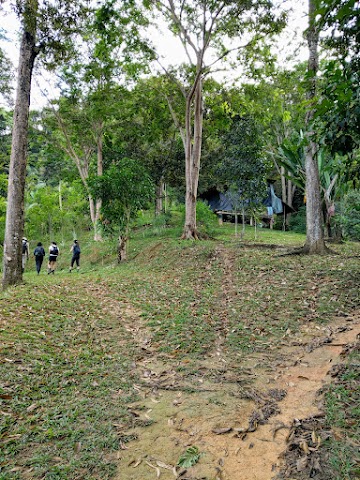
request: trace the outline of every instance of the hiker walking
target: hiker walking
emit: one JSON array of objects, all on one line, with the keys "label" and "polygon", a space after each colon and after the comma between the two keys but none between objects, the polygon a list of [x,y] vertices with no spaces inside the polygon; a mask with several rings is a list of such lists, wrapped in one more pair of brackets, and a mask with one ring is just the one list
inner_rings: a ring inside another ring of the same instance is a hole
[{"label": "hiker walking", "polygon": [[34,249],[34,253],[36,268],[37,274],[39,275],[43,261],[44,258],[46,254],[41,242],[38,242],[36,248]]},{"label": "hiker walking", "polygon": [[72,256],[71,263],[69,271],[71,272],[75,263],[76,263],[77,271],[79,271],[80,267],[80,258],[81,250],[79,245],[78,240],[74,240],[74,242],[70,250],[70,251],[72,254]]},{"label": "hiker walking", "polygon": [[26,237],[23,237],[22,242],[22,273],[24,273],[26,263],[29,257],[29,245],[28,241]]},{"label": "hiker walking", "polygon": [[48,270],[48,274],[54,274],[55,271],[57,258],[59,254],[59,250],[57,246],[57,243],[53,241],[50,246],[49,249],[49,257]]}]

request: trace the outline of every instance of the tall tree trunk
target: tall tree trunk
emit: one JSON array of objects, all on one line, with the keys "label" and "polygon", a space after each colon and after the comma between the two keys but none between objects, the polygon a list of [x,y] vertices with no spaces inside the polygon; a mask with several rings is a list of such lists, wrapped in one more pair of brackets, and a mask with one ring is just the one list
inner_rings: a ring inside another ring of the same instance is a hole
[{"label": "tall tree trunk", "polygon": [[192,137],[191,124],[191,112],[192,102],[191,98],[187,98],[186,109],[186,137],[185,160],[186,191],[185,206],[185,222],[182,239],[198,239],[198,235],[196,223],[196,206],[201,156],[202,141],[203,119],[202,90],[202,81],[200,77],[195,90],[194,101],[194,134]]},{"label": "tall tree trunk", "polygon": [[[99,224],[102,204],[102,200],[97,198],[95,206],[95,212],[93,221],[94,235],[94,241],[102,241],[102,236]],[[97,139],[97,175],[102,177],[103,173],[103,135],[102,130],[103,132],[103,122],[101,122],[100,133]]]},{"label": "tall tree trunk", "polygon": [[157,216],[163,213],[164,213],[164,201],[165,186],[163,177],[161,177],[157,184],[156,189],[156,198],[155,211],[155,215]]},{"label": "tall tree trunk", "polygon": [[20,46],[16,99],[13,124],[11,153],[9,171],[7,206],[4,246],[2,285],[4,289],[11,285],[19,284],[22,280],[22,253],[21,249],[24,226],[24,200],[27,158],[28,128],[31,82],[36,50],[35,46],[36,38],[36,16],[38,5],[36,1],[30,0],[26,2],[23,24],[24,29]]},{"label": "tall tree trunk", "polygon": [[315,0],[309,0],[309,26],[307,36],[309,50],[308,71],[309,76],[308,105],[308,109],[306,117],[307,133],[308,143],[306,147],[305,158],[306,182],[306,214],[307,234],[305,247],[305,251],[311,254],[322,254],[327,251],[324,240],[324,235],[323,218],[321,206],[321,195],[317,154],[318,148],[312,128],[312,124],[315,110],[316,92],[316,77],[318,69],[318,49],[319,33],[315,19]]}]

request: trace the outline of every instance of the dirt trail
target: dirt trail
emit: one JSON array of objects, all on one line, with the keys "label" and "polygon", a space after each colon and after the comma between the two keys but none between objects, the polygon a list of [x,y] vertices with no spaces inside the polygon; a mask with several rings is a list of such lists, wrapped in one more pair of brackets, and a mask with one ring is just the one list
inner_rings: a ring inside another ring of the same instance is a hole
[{"label": "dirt trail", "polygon": [[[294,418],[305,418],[318,412],[316,393],[327,380],[327,372],[338,359],[344,345],[355,341],[360,331],[359,318],[355,316],[351,319],[342,319],[333,329],[340,332],[331,334],[331,339],[323,336],[331,331],[328,326],[323,328],[317,327],[303,336],[313,340],[302,345],[286,348],[286,364],[280,364],[274,371],[257,375],[255,386],[250,395],[235,383],[213,382],[196,377],[191,385],[182,381],[175,367],[144,358],[137,363],[137,369],[145,382],[137,387],[142,400],[131,406],[135,419],[135,428],[126,433],[138,438],[125,445],[120,454],[117,480],[175,479],[269,480],[275,476],[281,463],[280,456],[286,446],[286,437]],[[263,425],[259,422],[248,423],[255,412],[268,407],[265,400],[268,390],[287,391],[285,399],[274,402],[281,412],[276,415],[271,415]],[[181,468],[174,469],[181,454],[190,446],[195,445],[201,454],[200,461],[181,475]],[[222,363],[221,355],[218,351],[215,356],[204,361]],[[138,329],[134,333],[142,343],[146,332]]]},{"label": "dirt trail", "polygon": [[[221,260],[224,275],[222,290],[219,294],[219,322],[214,350],[196,364],[194,374],[185,373],[187,365],[170,358],[160,357],[151,349],[151,336],[138,313],[129,309],[121,315],[122,321],[138,346],[139,354],[134,365],[137,374],[141,380],[136,387],[141,400],[130,406],[130,411],[134,417],[133,428],[121,433],[126,437],[135,439],[124,444],[118,456],[118,470],[116,480],[178,479],[199,480],[270,480],[275,478],[281,466],[281,454],[286,450],[286,439],[294,420],[309,417],[319,412],[318,390],[330,380],[327,374],[333,364],[337,363],[344,345],[355,342],[360,330],[360,313],[338,320],[330,325],[322,327],[307,321],[295,335],[291,333],[280,343],[261,353],[257,353],[229,361],[226,354],[226,338],[228,334],[228,314],[236,284],[234,276],[235,254],[220,246],[211,261]],[[201,455],[197,464],[186,470],[176,466],[181,455],[191,446],[196,446]]]}]

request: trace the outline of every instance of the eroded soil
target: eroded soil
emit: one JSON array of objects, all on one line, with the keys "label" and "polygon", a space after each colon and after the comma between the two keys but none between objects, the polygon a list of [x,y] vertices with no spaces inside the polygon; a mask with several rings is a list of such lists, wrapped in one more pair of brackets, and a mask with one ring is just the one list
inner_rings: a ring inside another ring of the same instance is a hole
[{"label": "eroded soil", "polygon": [[[118,456],[118,469],[117,480],[174,479],[270,480],[277,475],[283,462],[282,455],[286,448],[286,440],[295,419],[305,418],[318,414],[321,400],[317,393],[330,379],[327,374],[346,345],[355,341],[360,331],[359,314],[339,319],[336,323],[322,327],[306,324],[298,334],[295,341],[289,340],[273,346],[271,355],[257,353],[250,356],[236,369],[228,361],[222,349],[221,334],[215,351],[209,353],[197,366],[192,375],[184,362],[153,356],[147,348],[149,333],[136,312],[128,311],[123,318],[139,349],[139,355],[134,367],[142,380],[136,387],[142,400],[130,406],[134,419],[134,428],[124,433],[133,440],[125,444]],[[190,446],[197,446],[201,456],[197,464],[187,469],[176,466],[180,457]]]}]

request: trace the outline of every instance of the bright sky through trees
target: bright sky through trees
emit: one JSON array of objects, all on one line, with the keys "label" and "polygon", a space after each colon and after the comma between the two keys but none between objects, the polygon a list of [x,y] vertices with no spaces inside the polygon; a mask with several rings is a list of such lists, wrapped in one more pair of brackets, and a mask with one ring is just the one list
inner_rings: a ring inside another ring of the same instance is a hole
[{"label": "bright sky through trees", "polygon": [[[280,64],[290,66],[306,59],[307,51],[303,43],[302,33],[307,26],[307,3],[303,0],[293,0],[283,3],[287,8],[291,8],[289,19],[289,25],[279,39],[279,46],[276,52]],[[168,33],[165,26],[162,31],[152,30],[151,35],[152,39],[156,45],[165,65],[172,64],[178,64],[186,60],[185,53],[178,39]],[[19,24],[15,14],[6,10],[1,12],[0,21],[0,27],[7,39],[0,40],[0,45],[7,53],[14,64],[14,72],[18,61],[19,49]],[[48,98],[56,97],[59,93],[56,87],[56,79],[46,72],[35,68],[32,88],[31,109],[41,109],[47,102]],[[216,76],[216,80],[221,81],[229,81],[241,75],[241,72],[227,71],[221,71]],[[0,105],[5,105],[1,99]]]}]

